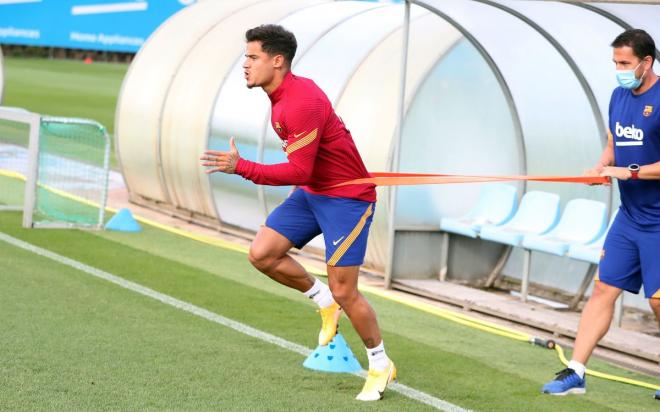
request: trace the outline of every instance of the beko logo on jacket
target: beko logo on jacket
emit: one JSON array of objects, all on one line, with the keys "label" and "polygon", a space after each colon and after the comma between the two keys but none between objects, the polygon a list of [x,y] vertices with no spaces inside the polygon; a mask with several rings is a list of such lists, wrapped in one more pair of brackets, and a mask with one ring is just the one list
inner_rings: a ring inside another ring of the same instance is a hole
[{"label": "beko logo on jacket", "polygon": [[632,141],[617,141],[616,144],[618,146],[632,146],[643,145],[644,134],[643,130],[635,127],[634,124],[630,126],[624,127],[618,122],[616,122],[615,129],[615,136],[622,138],[629,139]]}]

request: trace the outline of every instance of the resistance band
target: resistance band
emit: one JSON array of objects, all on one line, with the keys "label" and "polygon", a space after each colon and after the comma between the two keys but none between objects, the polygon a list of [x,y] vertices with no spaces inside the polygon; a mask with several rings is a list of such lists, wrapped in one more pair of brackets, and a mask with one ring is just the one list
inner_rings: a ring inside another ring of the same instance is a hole
[{"label": "resistance band", "polygon": [[335,187],[358,184],[374,184],[378,186],[414,185],[437,184],[464,183],[494,182],[511,181],[527,181],[569,183],[598,184],[610,184],[610,178],[597,176],[596,177],[578,176],[537,176],[515,175],[459,175],[439,174],[405,173],[375,172],[370,174],[371,177],[356,179],[345,182],[332,186]]}]

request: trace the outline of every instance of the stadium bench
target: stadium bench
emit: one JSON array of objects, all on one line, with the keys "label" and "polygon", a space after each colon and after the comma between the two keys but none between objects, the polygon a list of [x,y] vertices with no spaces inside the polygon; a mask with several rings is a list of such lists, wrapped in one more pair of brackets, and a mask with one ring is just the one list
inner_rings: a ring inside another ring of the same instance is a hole
[{"label": "stadium bench", "polygon": [[549,231],[556,225],[559,214],[559,195],[540,191],[530,191],[523,196],[517,211],[511,220],[501,226],[487,225],[483,226],[479,234],[480,238],[508,245],[509,247],[496,266],[489,275],[484,286],[489,288],[498,277],[513,247],[520,246],[523,238],[526,234],[541,234]]},{"label": "stadium bench", "polygon": [[447,272],[447,264],[449,252],[449,233],[456,234],[476,239],[483,225],[502,225],[511,219],[517,208],[517,189],[513,186],[502,184],[487,184],[482,186],[477,202],[467,214],[458,218],[442,218],[440,224],[440,228],[443,232],[441,258],[440,280],[445,281]]},{"label": "stadium bench", "polygon": [[496,226],[501,225],[509,221],[516,211],[517,205],[517,189],[513,186],[502,184],[487,184],[483,186],[476,204],[465,216],[458,218],[442,218],[440,226],[443,231],[474,238],[478,236],[482,226],[487,224]]},{"label": "stadium bench", "polygon": [[[607,211],[607,206],[602,202],[584,199],[573,199],[568,202],[559,222],[552,230],[544,234],[528,234],[523,237],[521,245],[524,249],[525,256],[522,275],[521,300],[527,300],[530,272],[531,251],[538,251],[565,257],[572,244],[588,244],[600,237],[606,227]],[[573,298],[572,309],[576,306],[579,299]]]}]

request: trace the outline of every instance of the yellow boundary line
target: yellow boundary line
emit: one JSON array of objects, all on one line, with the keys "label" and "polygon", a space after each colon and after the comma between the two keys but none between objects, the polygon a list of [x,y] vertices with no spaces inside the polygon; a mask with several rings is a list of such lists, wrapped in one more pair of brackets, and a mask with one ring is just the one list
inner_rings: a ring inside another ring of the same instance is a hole
[{"label": "yellow boundary line", "polygon": [[26,180],[26,177],[22,174],[10,170],[0,169],[0,176],[9,177],[9,178],[13,178],[24,181]]},{"label": "yellow boundary line", "polygon": [[[434,306],[424,302],[413,300],[387,290],[366,285],[358,285],[359,290],[375,295],[380,297],[453,322],[485,332],[519,341],[534,343],[535,339],[532,335],[456,312]],[[134,219],[145,224],[186,238],[210,245],[242,253],[249,254],[249,247],[235,244],[229,241],[197,234],[170,226],[136,215]],[[660,390],[660,386],[637,380],[617,376],[587,369],[586,373],[591,376],[650,389],[655,390]],[[43,187],[67,198],[85,203],[95,207],[100,207],[95,203],[90,201],[47,186]],[[25,176],[16,172],[0,169],[0,175],[25,181]],[[556,352],[561,363],[568,366],[568,361],[561,346],[555,343],[553,347]],[[327,276],[325,272],[317,268],[307,265],[302,265],[306,270],[314,275]],[[106,206],[106,210],[115,213],[119,210]]]}]

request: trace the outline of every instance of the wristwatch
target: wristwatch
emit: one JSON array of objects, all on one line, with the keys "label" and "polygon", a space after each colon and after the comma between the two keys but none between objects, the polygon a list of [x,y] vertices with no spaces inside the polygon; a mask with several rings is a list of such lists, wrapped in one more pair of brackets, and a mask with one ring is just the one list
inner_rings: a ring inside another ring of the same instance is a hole
[{"label": "wristwatch", "polygon": [[628,170],[630,171],[631,175],[630,179],[638,179],[638,176],[640,168],[639,164],[633,164],[635,163],[628,165]]}]

